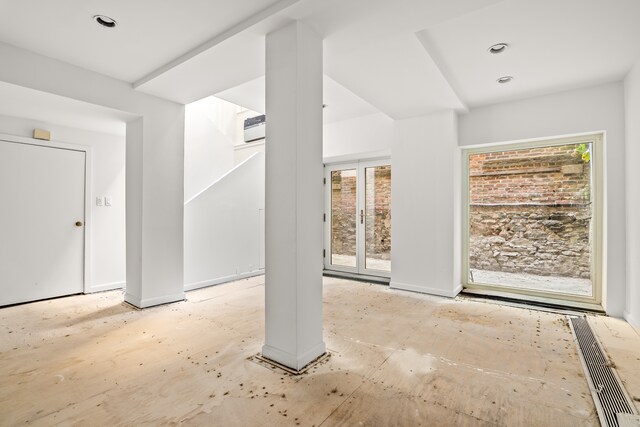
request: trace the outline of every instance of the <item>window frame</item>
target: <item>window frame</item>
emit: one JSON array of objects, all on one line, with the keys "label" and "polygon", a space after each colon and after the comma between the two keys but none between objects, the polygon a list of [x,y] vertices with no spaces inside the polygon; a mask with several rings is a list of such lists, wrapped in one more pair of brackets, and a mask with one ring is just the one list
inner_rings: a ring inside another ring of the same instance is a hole
[{"label": "window frame", "polygon": [[[603,247],[605,240],[604,217],[604,156],[605,132],[598,132],[562,137],[554,137],[461,147],[462,194],[461,267],[461,284],[464,292],[561,306],[598,311],[604,311],[604,300],[606,283],[603,277],[604,254]],[[471,155],[523,149],[538,148],[581,143],[592,143],[591,164],[592,171],[591,182],[592,222],[591,265],[592,296],[586,296],[548,291],[471,282],[469,271],[470,227],[470,175],[469,160]]]}]

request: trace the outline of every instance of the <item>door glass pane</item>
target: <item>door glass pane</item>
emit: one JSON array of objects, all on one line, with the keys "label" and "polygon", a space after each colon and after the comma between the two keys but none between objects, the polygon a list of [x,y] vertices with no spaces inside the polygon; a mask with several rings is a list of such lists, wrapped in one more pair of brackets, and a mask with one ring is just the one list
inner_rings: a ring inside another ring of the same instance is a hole
[{"label": "door glass pane", "polygon": [[591,144],[570,144],[566,145],[474,154],[469,156],[469,280],[474,283],[584,296],[591,296],[593,292],[591,272],[592,245],[592,202],[591,195],[592,181]]},{"label": "door glass pane", "polygon": [[357,184],[357,169],[331,171],[331,264],[339,266],[352,267],[357,267],[356,234],[357,206],[357,196],[356,192]]},{"label": "door glass pane", "polygon": [[391,167],[387,165],[365,168],[365,239],[365,268],[391,272]]}]

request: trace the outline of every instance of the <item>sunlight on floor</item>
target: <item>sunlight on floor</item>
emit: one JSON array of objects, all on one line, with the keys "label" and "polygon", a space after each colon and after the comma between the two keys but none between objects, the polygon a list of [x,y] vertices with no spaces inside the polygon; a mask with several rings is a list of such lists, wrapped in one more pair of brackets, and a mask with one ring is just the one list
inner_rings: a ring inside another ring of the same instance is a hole
[{"label": "sunlight on floor", "polygon": [[[67,424],[120,425],[187,423],[198,425],[494,425],[598,425],[598,419],[565,317],[558,314],[464,300],[453,300],[394,290],[385,286],[328,278],[324,282],[325,340],[332,357],[306,374],[295,377],[270,370],[246,359],[260,352],[264,330],[264,276],[189,292],[186,301],[139,311],[122,304],[122,293],[117,291],[46,301],[1,309],[0,316],[4,330],[0,344],[0,418],[8,425],[26,424],[35,425]],[[606,332],[623,380],[634,373],[639,337],[625,322],[612,323],[606,317],[597,317],[597,331]],[[631,396],[640,396],[638,380],[626,383]]]}]

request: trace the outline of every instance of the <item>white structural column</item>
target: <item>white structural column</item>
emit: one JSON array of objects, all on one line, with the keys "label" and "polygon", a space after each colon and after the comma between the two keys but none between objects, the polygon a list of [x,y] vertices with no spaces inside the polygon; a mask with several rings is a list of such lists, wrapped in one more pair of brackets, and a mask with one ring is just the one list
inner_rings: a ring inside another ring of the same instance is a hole
[{"label": "white structural column", "polygon": [[144,116],[127,124],[126,157],[126,287],[125,300],[136,307],[143,308],[176,301],[184,299],[183,256],[184,168],[184,106],[175,104],[152,109]]},{"label": "white structural column", "polygon": [[322,331],[322,260],[323,238],[322,219],[323,205],[322,115],[322,38],[300,22],[294,22],[266,36],[266,114],[267,118],[266,169],[266,285],[265,344],[262,351],[264,357],[298,370],[326,352]]}]

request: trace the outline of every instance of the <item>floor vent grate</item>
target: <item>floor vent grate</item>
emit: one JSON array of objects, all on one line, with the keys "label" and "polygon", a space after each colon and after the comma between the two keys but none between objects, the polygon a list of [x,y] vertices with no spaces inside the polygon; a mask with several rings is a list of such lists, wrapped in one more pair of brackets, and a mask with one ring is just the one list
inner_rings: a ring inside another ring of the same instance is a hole
[{"label": "floor vent grate", "polygon": [[590,327],[586,317],[569,317],[571,328],[576,338],[579,349],[579,353],[597,410],[602,425],[609,427],[619,427],[627,425],[619,419],[617,414],[623,414],[638,415],[636,408],[620,381],[616,372]]}]

